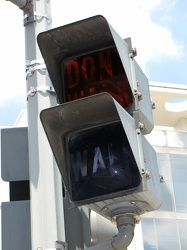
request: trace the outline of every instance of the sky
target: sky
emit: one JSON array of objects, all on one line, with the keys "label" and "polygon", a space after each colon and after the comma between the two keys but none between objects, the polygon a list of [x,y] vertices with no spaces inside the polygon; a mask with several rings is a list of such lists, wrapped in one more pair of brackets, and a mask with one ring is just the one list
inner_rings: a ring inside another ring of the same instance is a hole
[{"label": "sky", "polygon": [[[137,61],[150,81],[180,84],[187,84],[187,30],[187,0],[133,0],[129,1],[125,0],[93,0],[95,1],[75,0],[68,1],[60,0],[51,0],[52,24],[53,28],[60,26],[95,15],[100,14],[104,16],[122,38],[131,37],[133,46],[137,48],[138,54],[136,58]],[[25,54],[23,16],[22,11],[15,5],[8,1],[1,0],[0,5],[0,15],[1,29],[0,52],[1,58],[0,62],[1,70],[1,79],[0,84],[1,88],[0,95],[0,127],[13,126],[22,108],[26,108],[26,88],[25,65]]]}]

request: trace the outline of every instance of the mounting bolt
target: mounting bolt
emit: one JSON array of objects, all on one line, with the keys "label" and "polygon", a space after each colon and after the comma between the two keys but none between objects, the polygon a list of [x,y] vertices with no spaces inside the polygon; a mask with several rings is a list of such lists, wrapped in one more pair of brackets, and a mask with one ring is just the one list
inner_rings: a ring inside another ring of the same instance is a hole
[{"label": "mounting bolt", "polygon": [[156,109],[156,107],[155,102],[152,102],[152,109]]},{"label": "mounting bolt", "polygon": [[151,177],[150,171],[146,170],[143,168],[142,169],[142,174],[145,174],[146,179],[150,179]]},{"label": "mounting bolt", "polygon": [[143,130],[144,128],[144,124],[140,122],[139,121],[139,125],[138,126],[140,130]]},{"label": "mounting bolt", "polygon": [[139,101],[143,99],[143,98],[142,94],[139,90],[137,94],[138,94],[138,99]]},{"label": "mounting bolt", "polygon": [[136,96],[137,94],[138,98],[139,101],[142,100],[142,93],[140,91],[136,90],[134,90],[134,95]]},{"label": "mounting bolt", "polygon": [[151,177],[150,171],[146,171],[145,176],[146,174],[146,179],[150,179]]},{"label": "mounting bolt", "polygon": [[160,180],[160,183],[163,183],[164,181],[164,177],[163,176],[159,176]]},{"label": "mounting bolt", "polygon": [[132,54],[131,58],[135,57],[136,55],[137,57],[137,49],[136,48],[132,48],[131,51],[131,56]]}]

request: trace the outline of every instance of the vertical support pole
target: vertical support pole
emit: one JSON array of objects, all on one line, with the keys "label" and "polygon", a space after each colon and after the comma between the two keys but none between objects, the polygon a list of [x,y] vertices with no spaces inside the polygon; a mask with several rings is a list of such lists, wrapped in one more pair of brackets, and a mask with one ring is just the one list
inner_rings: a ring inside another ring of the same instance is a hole
[{"label": "vertical support pole", "polygon": [[31,231],[31,238],[32,250],[54,248],[55,250],[56,241],[65,241],[63,213],[62,187],[61,182],[61,178],[58,169],[55,165],[54,159],[39,118],[40,111],[51,106],[56,105],[56,96],[51,92],[52,88],[49,78],[42,62],[42,58],[36,40],[38,33],[49,29],[51,26],[50,0],[28,0],[27,8],[24,9],[25,42],[26,58],[28,105],[28,118],[29,152],[29,167],[30,189]]}]

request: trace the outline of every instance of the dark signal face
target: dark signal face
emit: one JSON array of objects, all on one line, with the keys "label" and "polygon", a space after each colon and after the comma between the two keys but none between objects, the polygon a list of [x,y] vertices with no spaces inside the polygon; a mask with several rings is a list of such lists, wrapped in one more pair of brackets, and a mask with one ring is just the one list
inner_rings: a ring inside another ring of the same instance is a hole
[{"label": "dark signal face", "polygon": [[67,102],[79,99],[85,97],[103,92],[108,92],[123,108],[131,107],[133,103],[133,98],[131,89],[125,72],[120,58],[116,48],[110,48],[100,51],[96,52],[82,56],[74,58],[70,60],[63,62],[62,67],[64,73],[63,76],[63,80],[65,87],[65,101]]},{"label": "dark signal face", "polygon": [[113,193],[113,192],[134,190],[140,185],[141,179],[137,164],[134,157],[123,127],[121,123],[114,123],[83,131],[75,132],[68,136],[67,145],[68,150],[67,154],[69,158],[69,165],[71,188],[71,197],[73,201],[79,201]]}]

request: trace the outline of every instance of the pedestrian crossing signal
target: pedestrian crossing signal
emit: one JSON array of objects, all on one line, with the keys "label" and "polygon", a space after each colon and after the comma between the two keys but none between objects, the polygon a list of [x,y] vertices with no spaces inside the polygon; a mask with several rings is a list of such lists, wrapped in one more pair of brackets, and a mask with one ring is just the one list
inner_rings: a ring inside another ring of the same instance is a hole
[{"label": "pedestrian crossing signal", "polygon": [[40,117],[61,174],[66,192],[66,198],[70,196],[70,207],[86,205],[95,211],[110,219],[116,214],[122,214],[128,212],[139,214],[158,209],[161,204],[159,197],[159,180],[158,169],[155,151],[142,135],[150,133],[153,128],[152,105],[150,97],[148,80],[133,58],[131,42],[122,39],[102,16],[96,16],[38,34],[38,43],[45,62],[60,105],[42,111]]},{"label": "pedestrian crossing signal", "polygon": [[132,82],[129,59],[129,48],[127,43],[118,36],[118,35],[103,16],[99,16],[99,15],[43,32],[38,35],[38,44],[47,67],[53,85],[57,95],[58,102],[61,103],[67,102],[104,92],[109,93],[124,108],[131,108],[134,103],[134,96],[132,92]]},{"label": "pedestrian crossing signal", "polygon": [[[86,204],[107,198],[131,193],[136,191],[141,184],[141,176],[139,166],[139,161],[134,149],[131,145],[131,138],[129,141],[129,134],[136,133],[132,126],[130,131],[126,132],[123,124],[117,111],[114,99],[108,93],[103,93],[69,102],[41,111],[41,120],[43,125],[64,181],[72,202],[78,205]],[[123,112],[126,112],[127,118],[132,122],[133,118],[122,108]],[[126,119],[126,125],[129,126],[129,121]],[[134,141],[136,148],[137,143]]]}]

